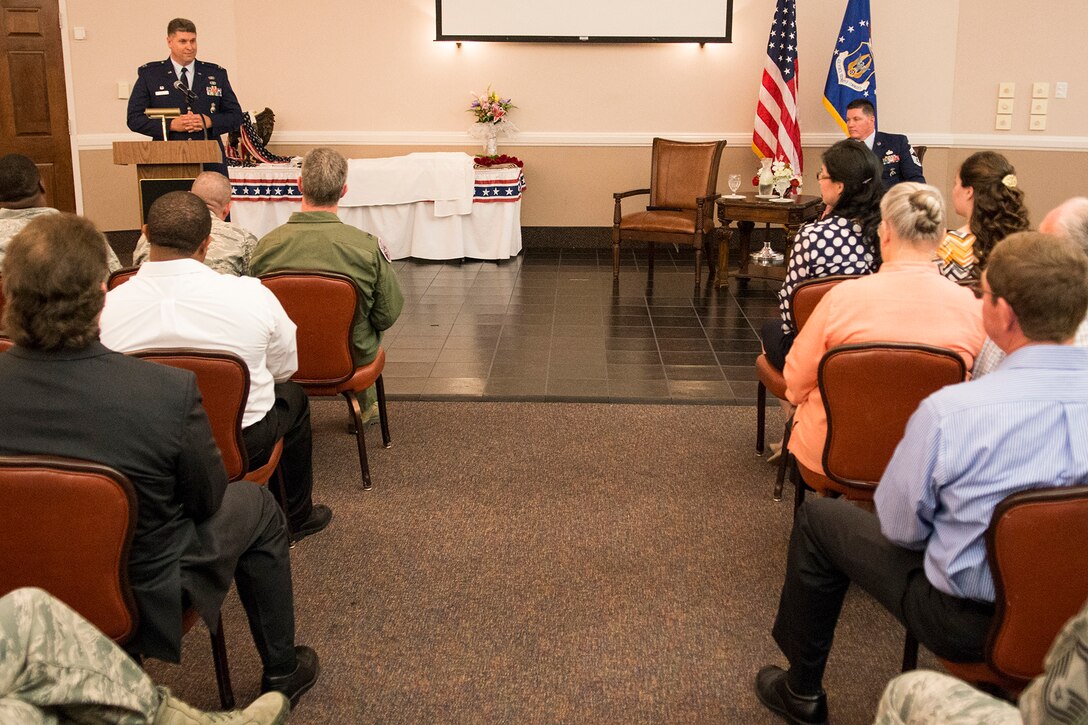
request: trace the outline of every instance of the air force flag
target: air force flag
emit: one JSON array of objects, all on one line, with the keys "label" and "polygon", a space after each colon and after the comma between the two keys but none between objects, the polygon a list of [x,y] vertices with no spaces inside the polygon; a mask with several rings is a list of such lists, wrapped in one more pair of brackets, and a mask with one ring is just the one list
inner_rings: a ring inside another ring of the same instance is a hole
[{"label": "air force flag", "polygon": [[825,86],[823,105],[846,134],[846,109],[850,102],[862,98],[872,103],[875,110],[877,102],[875,66],[871,45],[870,0],[849,0],[846,9],[832,58]]}]

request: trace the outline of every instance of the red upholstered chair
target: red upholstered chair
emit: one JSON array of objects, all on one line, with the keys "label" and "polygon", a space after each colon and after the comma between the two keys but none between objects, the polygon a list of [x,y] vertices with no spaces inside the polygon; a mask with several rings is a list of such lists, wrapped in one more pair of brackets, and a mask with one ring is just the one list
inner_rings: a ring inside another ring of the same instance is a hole
[{"label": "red upholstered chair", "polygon": [[[762,455],[765,447],[766,405],[768,389],[777,399],[785,400],[787,387],[783,372],[772,365],[765,354],[761,353],[756,360],[757,381],[757,408],[756,452]],[[791,309],[797,329],[801,330],[825,294],[836,285],[845,280],[857,278],[858,275],[837,275],[806,280],[795,288],[791,301]],[[784,449],[780,463],[774,491],[774,500],[781,501],[788,454]],[[788,443],[788,435],[791,422],[787,421],[783,438],[783,449]]]},{"label": "red upholstered chair", "polygon": [[873,342],[838,346],[825,353],[819,365],[818,382],[827,418],[827,432],[822,461],[826,474],[808,469],[792,458],[793,479],[796,487],[795,506],[800,506],[806,486],[824,494],[840,495],[853,500],[871,501],[883,473],[904,433],[909,418],[925,398],[945,386],[962,382],[967,375],[963,358],[951,350],[927,345],[887,342]]},{"label": "red upholstered chair", "polygon": [[14,342],[9,338],[0,334],[0,353],[4,352],[14,346]]},{"label": "red upholstered chair", "polygon": [[372,386],[376,387],[383,446],[388,449],[391,445],[382,372],[385,360],[384,350],[380,349],[372,362],[357,368],[353,361],[352,328],[357,308],[357,289],[351,279],[345,275],[328,272],[287,270],[261,276],[262,283],[272,291],[297,327],[298,370],[292,379],[303,387],[308,395],[320,397],[342,395],[346,400],[353,419],[364,490],[372,486],[369,470],[361,408],[356,395]]},{"label": "red upholstered chair", "polygon": [[[988,636],[983,663],[955,663],[941,659],[942,665],[956,677],[1010,697],[1018,695],[1031,679],[1043,673],[1045,654],[1067,620],[1077,614],[1088,597],[1088,485],[1048,488],[1023,491],[1008,496],[995,509],[986,536],[988,562],[996,589],[996,613]],[[903,669],[912,669],[916,659],[917,643],[909,637]]]},{"label": "red upholstered chair", "polygon": [[[650,188],[614,193],[614,217],[612,237],[614,281],[619,279],[620,247],[623,241],[647,242],[650,275],[653,268],[653,245],[658,243],[690,245],[695,249],[695,285],[699,287],[705,239],[714,233],[714,204],[719,195],[716,190],[721,155],[727,141],[688,143],[655,138],[653,144]],[[648,194],[650,199],[645,211],[624,215],[621,208],[622,198]]]},{"label": "red upholstered chair", "polygon": [[[137,518],[137,497],[130,481],[121,473],[104,465],[60,457],[38,456],[0,456],[0,596],[20,587],[38,587],[57,597],[121,645],[129,641],[138,629],[138,612],[128,581],[128,560]],[[225,710],[234,707],[221,620],[211,641],[221,702]],[[187,631],[198,618],[191,609],[183,619],[183,631]]]},{"label": "red upholstered chair", "polygon": [[110,274],[107,283],[107,290],[112,290],[128,280],[138,272],[139,268],[137,265],[116,270]]},{"label": "red upholstered chair", "polygon": [[[149,361],[195,372],[202,399],[202,404],[208,417],[216,443],[219,449],[230,481],[245,480],[267,485],[273,474],[279,474],[278,465],[282,454],[283,440],[277,441],[267,463],[255,470],[248,470],[248,458],[242,432],[242,421],[249,392],[250,382],[248,367],[242,359],[233,353],[182,348],[136,351],[133,355]],[[286,511],[284,481],[279,477],[277,491],[281,507]]]}]

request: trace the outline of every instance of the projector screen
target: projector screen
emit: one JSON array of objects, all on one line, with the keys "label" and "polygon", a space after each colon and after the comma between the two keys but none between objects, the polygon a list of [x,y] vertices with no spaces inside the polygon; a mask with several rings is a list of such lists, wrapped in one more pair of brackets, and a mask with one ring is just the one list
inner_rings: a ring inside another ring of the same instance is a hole
[{"label": "projector screen", "polygon": [[594,43],[625,42],[731,42],[732,0],[436,0],[436,40],[457,41],[530,42],[579,42]]}]

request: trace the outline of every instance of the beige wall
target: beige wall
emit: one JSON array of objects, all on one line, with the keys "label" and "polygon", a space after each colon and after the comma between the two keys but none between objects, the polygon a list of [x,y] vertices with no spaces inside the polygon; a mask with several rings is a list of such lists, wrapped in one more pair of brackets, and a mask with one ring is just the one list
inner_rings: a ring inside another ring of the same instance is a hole
[{"label": "beige wall", "polygon": [[[763,50],[774,9],[773,0],[734,0],[734,43],[700,46],[687,44],[610,45],[435,43],[433,0],[314,0],[304,3],[269,3],[256,0],[193,0],[183,10],[199,27],[200,57],[225,65],[245,109],[274,108],[277,114],[276,148],[302,151],[315,144],[332,144],[353,157],[389,156],[416,150],[477,150],[467,133],[469,92],[489,85],[514,98],[519,138],[501,142],[501,149],[524,157],[528,184],[522,223],[531,226],[601,226],[611,224],[611,192],[647,184],[650,139],[655,135],[679,138],[729,138],[721,174],[741,173],[746,183],[758,165],[749,145]],[[1088,136],[1076,120],[1088,115],[1088,70],[1065,59],[1088,19],[1088,9],[1078,0],[1050,2],[1055,23],[1028,18],[1020,0],[871,0],[883,129],[908,132],[916,143],[928,143],[927,174],[947,191],[959,162],[975,147],[1009,147],[1034,209],[1088,185]],[[86,27],[87,40],[70,40],[75,132],[80,150],[84,211],[105,229],[134,228],[137,218],[134,171],[110,166],[109,143],[126,137],[124,100],[116,98],[117,82],[132,83],[139,63],[166,57],[165,36],[168,9],[157,3],[124,3],[113,0],[67,0],[67,28]],[[812,190],[820,151],[840,136],[820,102],[829,57],[846,0],[799,4],[801,87],[799,106],[808,162],[807,185]],[[1053,99],[1047,132],[1027,132],[1027,101],[1032,80],[1068,81],[1070,99]],[[1016,127],[1005,135],[992,131],[998,81],[1017,81]],[[1047,174],[1053,163],[1070,169],[1068,193]],[[1076,154],[1023,150],[1031,146],[1076,148]]]}]

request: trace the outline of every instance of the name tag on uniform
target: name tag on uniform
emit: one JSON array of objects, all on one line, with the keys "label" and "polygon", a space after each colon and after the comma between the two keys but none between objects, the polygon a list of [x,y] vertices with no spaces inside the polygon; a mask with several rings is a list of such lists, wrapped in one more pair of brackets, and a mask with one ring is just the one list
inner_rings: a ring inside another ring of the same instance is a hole
[{"label": "name tag on uniform", "polygon": [[156,91],[154,95],[159,96],[169,95],[169,91],[167,90],[159,90],[161,91]]}]

